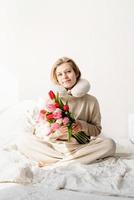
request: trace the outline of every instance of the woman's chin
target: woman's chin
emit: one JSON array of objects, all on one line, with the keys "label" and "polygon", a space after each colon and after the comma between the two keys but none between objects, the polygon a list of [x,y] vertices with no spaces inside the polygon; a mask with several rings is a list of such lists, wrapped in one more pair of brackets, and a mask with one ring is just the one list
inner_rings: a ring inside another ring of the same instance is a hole
[{"label": "woman's chin", "polygon": [[64,88],[68,89],[67,90],[72,88],[74,86],[70,85],[64,85]]}]

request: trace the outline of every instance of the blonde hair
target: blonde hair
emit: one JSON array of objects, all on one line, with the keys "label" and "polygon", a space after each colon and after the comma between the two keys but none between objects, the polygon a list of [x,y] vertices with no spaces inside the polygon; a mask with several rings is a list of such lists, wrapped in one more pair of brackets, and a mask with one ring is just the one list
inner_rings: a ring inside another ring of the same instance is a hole
[{"label": "blonde hair", "polygon": [[50,74],[52,82],[56,84],[58,84],[58,81],[56,75],[56,71],[57,67],[64,63],[69,63],[72,68],[74,71],[76,75],[77,79],[77,81],[80,79],[81,75],[80,69],[79,68],[73,60],[67,57],[64,57],[60,58],[56,61],[52,67],[51,72],[51,76]]}]

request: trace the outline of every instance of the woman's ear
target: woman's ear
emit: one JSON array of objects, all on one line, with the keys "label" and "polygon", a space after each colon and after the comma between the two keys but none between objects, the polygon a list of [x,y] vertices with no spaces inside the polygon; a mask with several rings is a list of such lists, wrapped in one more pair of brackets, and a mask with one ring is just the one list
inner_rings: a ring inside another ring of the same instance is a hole
[{"label": "woman's ear", "polygon": [[76,72],[76,78],[80,77],[79,76],[78,72],[77,74]]}]

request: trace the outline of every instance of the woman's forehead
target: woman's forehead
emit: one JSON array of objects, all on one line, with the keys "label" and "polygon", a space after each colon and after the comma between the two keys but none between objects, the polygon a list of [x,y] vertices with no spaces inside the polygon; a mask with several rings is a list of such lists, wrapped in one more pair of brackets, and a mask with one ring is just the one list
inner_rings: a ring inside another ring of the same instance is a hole
[{"label": "woman's forehead", "polygon": [[60,65],[56,68],[56,71],[57,73],[65,70],[72,69],[72,66],[68,63],[64,63]]}]

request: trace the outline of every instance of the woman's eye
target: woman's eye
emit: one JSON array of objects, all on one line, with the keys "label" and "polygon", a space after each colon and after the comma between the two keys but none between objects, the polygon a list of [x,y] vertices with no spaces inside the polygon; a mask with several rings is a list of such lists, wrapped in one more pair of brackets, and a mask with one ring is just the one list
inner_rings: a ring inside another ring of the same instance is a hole
[{"label": "woman's eye", "polygon": [[57,76],[62,76],[62,74],[58,74]]}]

